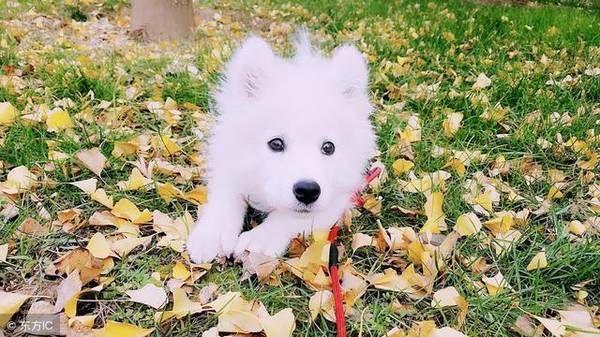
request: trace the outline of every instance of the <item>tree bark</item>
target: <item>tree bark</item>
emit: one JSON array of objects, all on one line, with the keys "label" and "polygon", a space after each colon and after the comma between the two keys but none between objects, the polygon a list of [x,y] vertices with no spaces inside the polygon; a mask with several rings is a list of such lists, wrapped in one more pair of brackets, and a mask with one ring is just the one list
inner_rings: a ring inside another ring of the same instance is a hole
[{"label": "tree bark", "polygon": [[131,30],[137,34],[152,40],[165,40],[180,39],[188,37],[194,31],[194,21],[193,0],[132,0],[132,15]]}]

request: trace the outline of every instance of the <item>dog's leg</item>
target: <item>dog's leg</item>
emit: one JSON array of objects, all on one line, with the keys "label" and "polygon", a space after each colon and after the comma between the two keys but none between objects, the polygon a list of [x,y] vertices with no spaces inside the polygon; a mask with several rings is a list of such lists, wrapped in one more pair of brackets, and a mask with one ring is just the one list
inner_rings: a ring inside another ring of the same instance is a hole
[{"label": "dog's leg", "polygon": [[187,248],[193,261],[197,263],[209,262],[214,259],[217,255],[226,256],[230,256],[233,252],[237,242],[239,234],[242,228],[244,216],[247,206],[243,199],[238,195],[232,191],[221,188],[222,189],[211,189],[216,192],[209,196],[209,202],[205,205],[200,217],[190,235],[187,244]]},{"label": "dog's leg", "polygon": [[289,211],[274,211],[270,213],[263,223],[251,230],[241,234],[235,249],[235,255],[238,256],[246,250],[259,253],[270,256],[277,257],[284,254],[292,238],[300,234],[309,234],[314,230],[324,230],[333,226],[343,213],[343,209],[337,209],[312,216],[301,216]]}]

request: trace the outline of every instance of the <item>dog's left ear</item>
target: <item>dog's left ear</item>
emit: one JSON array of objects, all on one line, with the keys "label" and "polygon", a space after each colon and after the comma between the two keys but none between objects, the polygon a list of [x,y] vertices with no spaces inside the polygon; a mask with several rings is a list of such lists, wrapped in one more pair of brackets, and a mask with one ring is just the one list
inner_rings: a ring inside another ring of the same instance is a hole
[{"label": "dog's left ear", "polygon": [[335,80],[340,86],[342,93],[349,98],[353,98],[366,93],[368,85],[368,69],[367,64],[363,56],[355,46],[345,45],[336,49],[331,59]]},{"label": "dog's left ear", "polygon": [[258,94],[269,78],[268,69],[276,63],[276,57],[271,48],[263,39],[255,36],[250,36],[234,54],[227,66],[226,73],[227,82],[233,95],[249,99],[254,99]]}]

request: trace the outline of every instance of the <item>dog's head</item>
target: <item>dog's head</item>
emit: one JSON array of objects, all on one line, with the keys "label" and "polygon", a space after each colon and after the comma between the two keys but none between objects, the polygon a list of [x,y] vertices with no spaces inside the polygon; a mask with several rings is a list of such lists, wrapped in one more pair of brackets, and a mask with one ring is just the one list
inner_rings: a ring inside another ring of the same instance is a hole
[{"label": "dog's head", "polygon": [[227,66],[224,80],[216,96],[217,107],[221,115],[221,130],[215,131],[226,133],[234,140],[228,145],[237,147],[237,164],[247,171],[247,180],[254,192],[248,196],[251,202],[264,210],[287,209],[300,213],[308,213],[326,208],[333,203],[350,203],[351,194],[359,187],[367,162],[375,147],[374,135],[369,119],[372,108],[368,96],[368,71],[366,63],[360,52],[353,46],[345,45],[336,49],[331,57],[324,57],[314,51],[304,34],[297,45],[296,56],[289,60],[275,55],[269,45],[260,38],[250,37],[236,52]]}]

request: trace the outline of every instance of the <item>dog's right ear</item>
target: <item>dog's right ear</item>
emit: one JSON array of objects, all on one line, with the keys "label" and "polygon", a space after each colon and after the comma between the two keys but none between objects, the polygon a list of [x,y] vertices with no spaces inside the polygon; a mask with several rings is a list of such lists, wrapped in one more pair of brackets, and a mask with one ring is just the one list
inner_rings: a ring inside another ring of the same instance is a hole
[{"label": "dog's right ear", "polygon": [[270,46],[262,39],[253,35],[245,41],[239,49],[235,52],[226,69],[226,80],[229,90],[232,90],[231,94],[237,97],[251,99],[256,97],[268,78],[268,68],[273,65],[276,58]]}]

